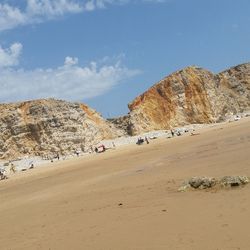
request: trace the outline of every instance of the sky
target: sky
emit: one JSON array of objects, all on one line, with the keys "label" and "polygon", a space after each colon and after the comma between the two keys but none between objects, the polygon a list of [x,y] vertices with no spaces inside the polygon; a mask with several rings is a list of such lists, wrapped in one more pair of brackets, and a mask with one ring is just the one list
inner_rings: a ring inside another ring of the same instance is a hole
[{"label": "sky", "polygon": [[44,98],[53,98],[86,103],[107,118],[128,114],[127,104],[154,84],[173,72],[191,65],[197,65],[216,73],[233,66],[250,61],[250,0],[92,0],[0,0],[0,102],[12,102]]}]

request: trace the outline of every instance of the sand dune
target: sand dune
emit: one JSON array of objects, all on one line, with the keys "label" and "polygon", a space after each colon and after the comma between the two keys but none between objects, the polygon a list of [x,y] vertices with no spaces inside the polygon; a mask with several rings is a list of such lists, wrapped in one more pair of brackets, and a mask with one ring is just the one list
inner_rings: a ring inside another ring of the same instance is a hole
[{"label": "sand dune", "polygon": [[153,250],[164,249],[199,250],[250,249],[249,225],[250,211],[250,185],[240,188],[204,191],[177,192],[178,188],[184,180],[194,176],[206,176],[221,177],[227,175],[250,175],[250,119],[246,118],[239,121],[200,130],[197,136],[187,135],[170,139],[161,138],[153,141],[148,145],[136,146],[129,146],[92,157],[56,163],[49,167],[37,169],[14,176],[9,180],[0,182],[0,195],[1,199],[0,212],[0,249],[26,249],[58,249],[133,250]]}]

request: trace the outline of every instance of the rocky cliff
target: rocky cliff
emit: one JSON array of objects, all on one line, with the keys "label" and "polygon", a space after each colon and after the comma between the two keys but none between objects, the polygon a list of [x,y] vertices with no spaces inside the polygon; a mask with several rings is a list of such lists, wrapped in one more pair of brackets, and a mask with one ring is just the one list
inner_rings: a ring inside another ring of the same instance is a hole
[{"label": "rocky cliff", "polygon": [[8,159],[23,156],[32,156],[51,157],[58,153],[61,155],[72,154],[76,151],[87,151],[94,145],[103,139],[110,139],[122,135],[123,131],[117,129],[110,123],[105,120],[95,111],[83,104],[66,102],[52,99],[42,100],[31,101],[9,104],[0,104],[0,159]]},{"label": "rocky cliff", "polygon": [[218,74],[214,74],[208,70],[193,66],[176,72],[165,78],[156,84],[129,104],[130,113],[126,116],[113,120],[114,124],[118,123],[120,127],[126,127],[129,134],[133,135],[154,130],[167,129],[192,123],[210,123],[224,120],[226,116],[246,110],[250,108],[250,64],[242,64]]},{"label": "rocky cliff", "polygon": [[223,121],[226,116],[249,110],[250,106],[250,64],[242,64],[218,74],[214,74],[207,70],[193,66],[176,72],[165,78],[156,84],[129,104],[130,113],[126,116],[106,121],[95,111],[83,104],[50,99],[7,104],[0,104],[0,159],[11,159],[26,156],[32,156],[51,157],[57,154],[64,155],[72,154],[77,151],[88,151],[101,140],[114,138],[126,134],[134,135],[149,131],[167,129],[192,123],[209,123]]}]

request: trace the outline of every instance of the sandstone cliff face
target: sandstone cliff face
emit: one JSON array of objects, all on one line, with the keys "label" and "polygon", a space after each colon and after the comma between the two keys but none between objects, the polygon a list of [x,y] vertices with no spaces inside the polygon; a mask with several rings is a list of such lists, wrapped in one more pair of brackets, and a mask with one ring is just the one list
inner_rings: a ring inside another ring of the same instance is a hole
[{"label": "sandstone cliff face", "polygon": [[0,159],[8,159],[21,156],[36,156],[50,157],[58,153],[61,155],[73,154],[75,150],[85,151],[89,150],[92,145],[94,145],[103,139],[110,139],[123,134],[121,130],[115,129],[113,125],[105,120],[95,111],[83,104],[66,102],[52,99],[40,100],[11,104],[0,104]]},{"label": "sandstone cliff face", "polygon": [[156,84],[147,91],[138,97],[128,105],[130,112],[126,119],[120,118],[129,133],[133,135],[154,130],[167,129],[192,123],[210,123],[223,120],[228,115],[249,109],[250,105],[250,64],[244,64],[235,67],[216,75],[204,69],[195,66],[186,68],[176,72],[165,78]]}]

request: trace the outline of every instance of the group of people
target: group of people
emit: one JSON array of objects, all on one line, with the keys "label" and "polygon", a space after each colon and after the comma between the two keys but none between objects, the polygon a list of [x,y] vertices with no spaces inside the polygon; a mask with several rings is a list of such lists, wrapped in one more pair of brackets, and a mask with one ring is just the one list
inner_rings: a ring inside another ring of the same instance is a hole
[{"label": "group of people", "polygon": [[[7,173],[6,168],[2,167],[0,167],[0,180],[4,180],[9,178],[8,177]],[[9,172],[14,174],[17,171],[15,165],[12,163],[10,163],[9,168]]]},{"label": "group of people", "polygon": [[[50,159],[51,162],[54,162],[54,159],[60,160],[62,156],[63,161],[64,159],[65,161],[66,157],[65,155],[61,155],[61,157],[59,153],[57,153],[57,154],[51,157],[47,157],[46,159]],[[80,155],[80,151],[79,150],[75,150],[74,153],[78,158]]]},{"label": "group of people", "polygon": [[[116,147],[114,142],[112,142],[112,147],[110,148],[108,148],[103,144],[99,145],[101,146],[91,147],[91,151],[88,152],[90,153],[94,153],[92,152],[100,153],[104,152],[108,149],[114,148],[113,149],[117,148]],[[48,155],[42,159],[51,160],[49,161],[54,162],[55,159],[59,161],[61,159],[65,160],[65,156],[63,156],[58,153],[56,153],[56,154],[52,156],[48,156]],[[6,174],[6,170],[4,167],[0,167],[0,180],[3,180],[8,179],[7,172]],[[11,161],[9,167],[9,172],[12,173],[16,173],[17,170],[15,166]],[[27,169],[32,169],[35,167],[33,161],[32,161],[28,163],[29,167],[21,170],[23,171]],[[80,155],[80,151],[76,149],[75,151],[74,149],[74,153],[78,158]]]},{"label": "group of people", "polygon": [[136,143],[138,145],[140,145],[144,143],[145,141],[148,145],[149,143],[149,141],[147,137],[144,138],[144,139],[140,137],[139,137]]},{"label": "group of people", "polygon": [[[105,152],[108,148],[103,144],[99,145],[101,146],[91,147],[90,153],[94,152],[99,153]],[[149,139],[145,136],[144,138],[140,137],[138,138],[136,143],[137,145],[141,145],[145,142],[147,144],[149,144]],[[4,168],[0,168],[0,180],[3,180],[8,178],[6,174],[6,170]],[[172,130],[170,130],[172,137],[181,135],[180,131],[175,131],[171,129]],[[15,173],[16,171],[15,167],[12,162],[10,166],[10,172],[11,172]],[[58,152],[55,157],[50,158],[51,160],[52,163],[54,158],[55,159],[60,160],[60,156]],[[75,150],[75,153],[78,158],[80,154],[81,153],[77,150]],[[34,168],[34,166],[33,161],[29,168],[30,169]],[[113,141],[112,144],[113,148],[115,148],[116,147]],[[184,131],[187,132],[189,131]]]},{"label": "group of people", "polygon": [[112,142],[112,146],[111,147],[107,147],[103,144],[100,145],[95,147],[94,150],[96,153],[102,153],[108,150],[109,149],[116,149],[116,146],[114,142]]},{"label": "group of people", "polygon": [[[100,153],[105,152],[105,151],[110,148],[108,148],[103,144],[99,145],[101,146],[92,147],[92,145],[89,151],[89,153],[95,153],[93,152]],[[47,157],[46,159],[48,159],[52,162],[54,162],[54,159],[60,160],[61,158],[60,154],[58,152],[57,154],[51,157]],[[78,157],[80,156],[80,151],[78,150],[74,150],[74,154]],[[113,148],[115,148],[116,147],[113,141],[112,144]],[[62,158],[65,159],[65,156]]]},{"label": "group of people", "polygon": [[[136,144],[138,145],[142,145],[145,141],[148,145],[149,143],[149,141],[147,137],[144,138],[144,139],[141,137],[140,136],[137,140]],[[182,135],[180,131],[179,130],[175,130],[171,129],[170,132],[171,132],[171,136],[173,137],[177,136],[181,136]],[[189,131],[186,129],[185,129],[184,133],[185,131],[185,133]],[[153,138],[154,139],[157,137]],[[152,139],[151,137],[150,139]]]},{"label": "group of people", "polygon": [[[173,138],[175,135],[180,136],[181,136],[181,132],[178,130],[179,131],[175,131],[171,130],[171,134]],[[185,130],[185,133],[189,131],[187,130]]]}]

